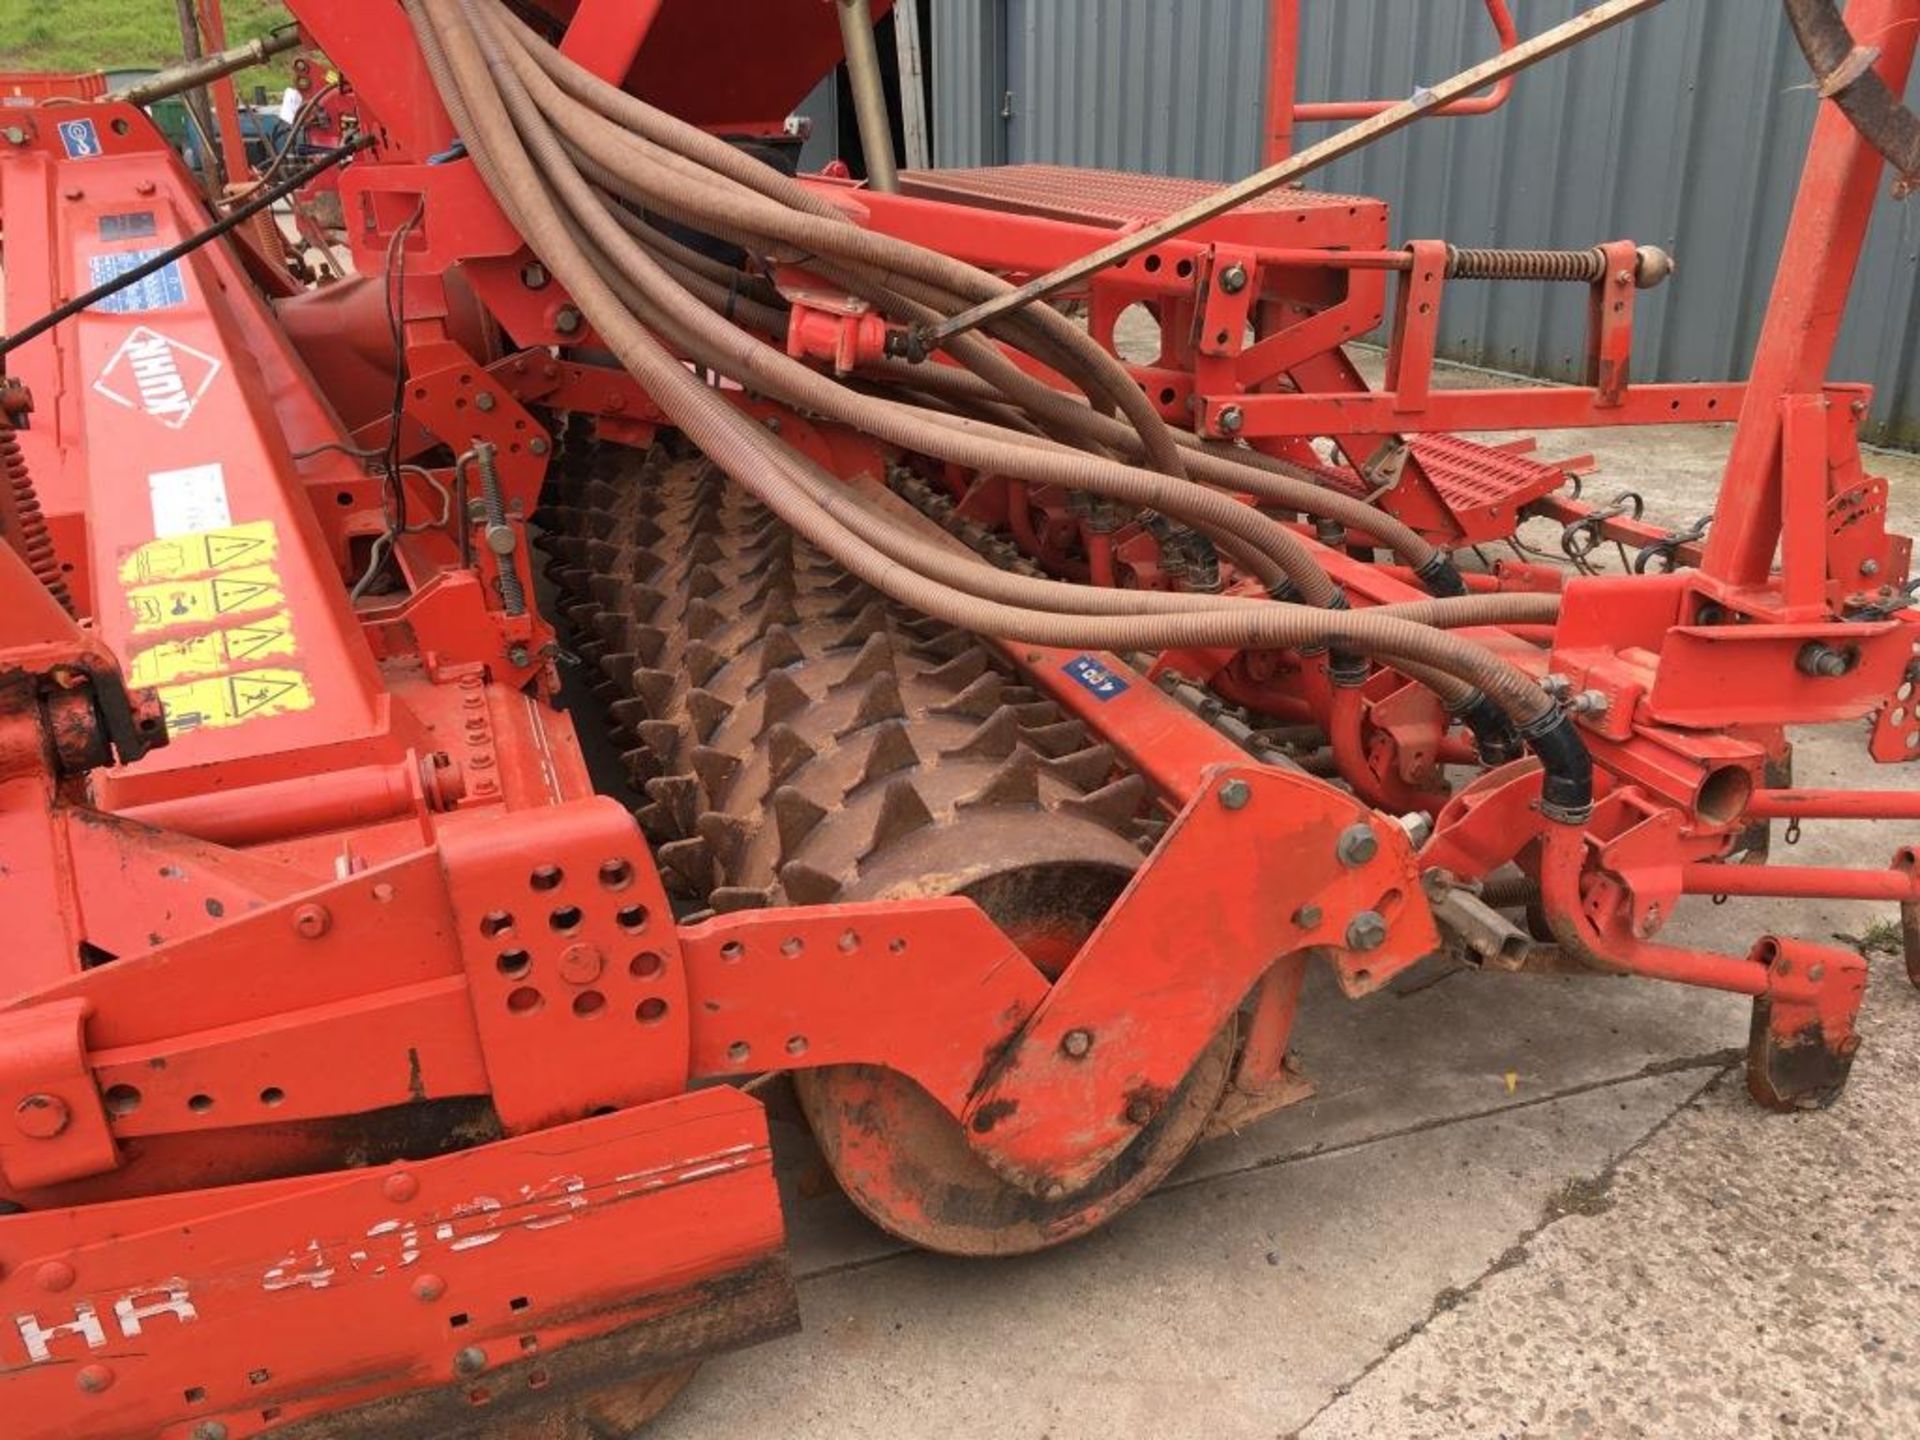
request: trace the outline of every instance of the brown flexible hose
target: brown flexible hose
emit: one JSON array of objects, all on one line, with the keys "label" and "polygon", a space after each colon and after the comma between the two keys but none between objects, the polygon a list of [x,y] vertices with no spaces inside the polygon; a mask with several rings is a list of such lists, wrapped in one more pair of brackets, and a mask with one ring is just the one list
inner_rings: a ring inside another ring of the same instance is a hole
[{"label": "brown flexible hose", "polygon": [[[707,163],[736,185],[730,189],[673,179],[672,163],[662,164],[663,198],[682,204],[710,207],[712,220],[741,230],[768,234],[811,253],[827,253],[854,264],[915,277],[975,302],[1011,292],[1013,287],[999,277],[949,257],[852,224],[843,213],[830,220],[819,214],[820,196],[805,205],[782,198],[809,191],[767,167],[749,179],[744,167],[758,164],[737,152],[724,168],[716,159]],[[650,158],[633,144],[637,135],[680,159],[697,150],[703,159],[722,141],[652,107],[580,67],[534,37],[499,0],[488,0],[475,14],[493,22],[490,32],[530,89],[541,90],[524,62],[530,60],[551,83],[552,93],[541,96],[557,130],[576,143],[597,148],[608,167],[640,181],[632,168]],[[1152,467],[1172,476],[1184,475],[1184,457],[1164,419],[1116,359],[1063,316],[1043,305],[1021,313],[1022,323],[1040,327],[1126,416],[1139,436]],[[568,92],[571,85],[593,97],[586,102]]]},{"label": "brown flexible hose", "polygon": [[785,446],[696,378],[634,318],[565,222],[544,178],[566,164],[556,147],[518,133],[501,92],[513,73],[497,52],[491,64],[476,26],[460,17],[480,0],[409,0],[408,11],[438,32],[447,88],[457,92],[469,123],[463,133],[486,180],[534,250],[568,289],[596,330],[681,429],[727,474],[757,495],[803,538],[819,546],[861,579],[901,602],[962,628],[1042,644],[1121,650],[1229,646],[1238,650],[1330,645],[1405,659],[1446,672],[1480,689],[1524,725],[1549,715],[1552,703],[1530,678],[1482,647],[1379,611],[1329,612],[1276,602],[1215,608],[1179,615],[1060,615],[963,595],[909,568],[859,538],[816,505]]}]

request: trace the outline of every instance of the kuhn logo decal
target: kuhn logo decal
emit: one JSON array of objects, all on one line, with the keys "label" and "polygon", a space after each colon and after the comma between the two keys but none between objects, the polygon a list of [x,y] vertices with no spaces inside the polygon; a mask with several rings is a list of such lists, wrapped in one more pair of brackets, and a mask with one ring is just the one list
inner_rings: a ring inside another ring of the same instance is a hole
[{"label": "kuhn logo decal", "polygon": [[219,360],[144,326],[135,327],[105,366],[92,388],[107,399],[150,415],[172,430],[184,428],[220,370]]}]

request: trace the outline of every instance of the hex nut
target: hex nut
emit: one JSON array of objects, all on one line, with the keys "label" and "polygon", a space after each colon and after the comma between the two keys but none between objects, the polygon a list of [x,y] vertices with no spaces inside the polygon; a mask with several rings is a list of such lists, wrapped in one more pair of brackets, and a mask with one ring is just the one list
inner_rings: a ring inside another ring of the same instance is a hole
[{"label": "hex nut", "polygon": [[1386,921],[1377,911],[1365,910],[1356,915],[1348,925],[1345,938],[1348,949],[1360,953],[1372,952],[1384,945],[1388,937],[1388,926]]},{"label": "hex nut", "polygon": [[1348,868],[1357,868],[1371,862],[1379,853],[1379,839],[1371,825],[1365,822],[1359,822],[1342,831],[1336,842],[1336,857],[1342,865]]}]

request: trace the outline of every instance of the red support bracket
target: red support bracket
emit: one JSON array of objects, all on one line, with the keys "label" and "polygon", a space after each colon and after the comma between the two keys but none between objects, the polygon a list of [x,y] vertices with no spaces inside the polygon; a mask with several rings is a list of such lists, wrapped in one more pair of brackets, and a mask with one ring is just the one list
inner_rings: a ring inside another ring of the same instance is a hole
[{"label": "red support bracket", "polygon": [[1597,247],[1607,256],[1604,276],[1591,287],[1589,310],[1589,345],[1587,383],[1597,391],[1595,404],[1610,410],[1623,404],[1630,381],[1633,322],[1636,291],[1635,277],[1639,262],[1637,248],[1632,241],[1612,241]]},{"label": "red support bracket", "polygon": [[581,1118],[598,1110],[661,1098],[683,1090],[688,1074],[688,984],[670,907],[650,856],[629,814],[613,800],[594,799],[456,828],[441,838],[441,855],[481,1046],[496,1109],[508,1131],[517,1132]]},{"label": "red support bracket", "polygon": [[1782,509],[1780,585],[1783,619],[1823,618],[1827,612],[1829,524],[1828,399],[1823,394],[1789,395],[1781,399],[1781,499]]},{"label": "red support bracket", "polygon": [[1327,953],[1347,994],[1367,995],[1442,943],[1420,887],[1420,870],[1405,832],[1348,796],[1306,775],[1249,765],[1220,766],[1173,824],[1162,843],[1069,966],[968,1105],[966,1116],[976,1150],[1001,1174],[1037,1194],[1081,1186],[1125,1148],[1176,1094],[1190,1067],[1276,960],[1311,949]]},{"label": "red support bracket", "polygon": [[32,1188],[112,1169],[119,1163],[117,1145],[87,1058],[85,1032],[90,1003],[80,999],[71,999],[0,1015],[0,1104],[6,1112],[0,1122],[0,1178],[13,1188]]},{"label": "red support bracket", "polygon": [[1388,354],[1385,383],[1395,411],[1419,411],[1425,409],[1430,392],[1438,334],[1441,301],[1446,281],[1448,245],[1442,241],[1420,240],[1408,245],[1414,263],[1398,280],[1393,331]]}]

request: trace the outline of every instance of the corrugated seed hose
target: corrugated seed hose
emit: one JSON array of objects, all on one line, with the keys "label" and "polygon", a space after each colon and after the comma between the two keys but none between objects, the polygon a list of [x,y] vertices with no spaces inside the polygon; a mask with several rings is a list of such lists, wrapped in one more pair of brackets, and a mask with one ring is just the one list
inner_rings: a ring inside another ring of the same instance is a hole
[{"label": "corrugated seed hose", "polygon": [[[615,196],[758,253],[815,257],[878,303],[910,310],[959,306],[1005,290],[1005,281],[945,256],[861,229],[820,196],[717,139],[582,71],[532,34],[497,0],[405,0],[436,86],[489,189],[607,346],[697,447],[808,542],[888,597],[969,631],[1036,644],[1124,651],[1191,648],[1284,649],[1331,647],[1402,668],[1461,709],[1486,696],[1533,739],[1564,795],[1576,798],[1591,770],[1566,718],[1527,673],[1447,628],[1551,620],[1558,597],[1493,593],[1357,610],[1331,609],[1339,594],[1295,532],[1228,495],[1233,491],[1339,521],[1380,540],[1418,568],[1439,554],[1405,527],[1351,497],[1331,493],[1249,451],[1246,463],[1169,430],[1114,359],[1057,311],[1034,306],[997,333],[1084,386],[1090,404],[1033,385],[1001,384],[1013,366],[989,345],[954,355],[966,367],[883,367],[865,378],[911,395],[917,387],[977,414],[1014,413],[1037,422],[1027,429],[860,391],[794,360],[761,338],[784,323],[766,287],[722,277],[618,204]],[[1009,478],[1087,491],[1166,514],[1217,538],[1277,589],[1287,584],[1310,603],[1090,587],[1010,574],[929,540],[858,498],[698,378],[681,355],[755,392],[918,453]],[[754,308],[743,310],[733,286],[747,284]]]}]

